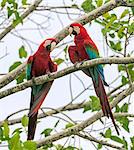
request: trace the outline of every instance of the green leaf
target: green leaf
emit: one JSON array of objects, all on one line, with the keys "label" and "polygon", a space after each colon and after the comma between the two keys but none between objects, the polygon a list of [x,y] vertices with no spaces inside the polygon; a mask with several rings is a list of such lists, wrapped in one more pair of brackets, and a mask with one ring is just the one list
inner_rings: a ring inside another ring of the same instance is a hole
[{"label": "green leaf", "polygon": [[124,137],[123,138],[123,144],[125,149],[128,150],[128,144]]},{"label": "green leaf", "polygon": [[131,140],[131,142],[134,149],[134,136],[130,138]]},{"label": "green leaf", "polygon": [[106,137],[104,138],[111,138],[111,129],[109,129],[111,128],[107,129],[104,136]]},{"label": "green leaf", "polygon": [[22,0],[22,4],[25,5],[27,4],[27,0]]},{"label": "green leaf", "polygon": [[13,4],[14,9],[18,10],[16,9],[18,9],[18,5],[15,1]]},{"label": "green leaf", "polygon": [[114,13],[113,15],[112,13],[111,18],[107,25],[106,24],[106,29],[110,27],[111,27],[111,26],[116,19],[117,21],[117,17]]},{"label": "green leaf", "polygon": [[60,58],[56,58],[58,59],[54,59],[54,62],[58,65],[62,64],[64,61],[64,59]]},{"label": "green leaf", "polygon": [[4,139],[3,138],[3,130],[1,126],[0,128],[0,140]]},{"label": "green leaf", "polygon": [[128,14],[129,14],[129,10],[127,9],[125,9],[122,14],[121,13],[120,19],[123,18]]},{"label": "green leaf", "polygon": [[10,7],[7,7],[8,14],[8,18],[11,18],[9,17],[13,14],[13,10],[10,9]]},{"label": "green leaf", "polygon": [[124,117],[123,119],[123,123],[122,127],[128,132],[129,132],[129,121],[127,117]]},{"label": "green leaf", "polygon": [[102,144],[98,144],[97,148],[98,146],[98,149],[100,149],[102,148]]},{"label": "green leaf", "polygon": [[43,147],[43,150],[50,150],[48,148],[54,147],[53,146],[53,144],[51,143],[47,143],[49,144],[45,144]]},{"label": "green leaf", "polygon": [[119,41],[116,43],[112,42],[114,41],[109,41],[110,45],[111,48],[115,50],[120,51],[122,50],[121,43],[121,41]]},{"label": "green leaf", "polygon": [[126,27],[124,26],[123,26],[118,30],[117,34],[120,39],[124,37],[125,33],[124,35],[124,31]]},{"label": "green leaf", "polygon": [[17,131],[9,141],[9,149],[14,150],[22,150],[22,148],[20,140],[20,136],[18,132]]},{"label": "green leaf", "polygon": [[13,65],[10,66],[9,71],[10,72],[16,68],[23,63],[19,61],[16,62],[14,62]]},{"label": "green leaf", "polygon": [[129,121],[127,117],[117,117],[116,119],[127,132],[129,132]]},{"label": "green leaf", "polygon": [[44,134],[46,138],[48,136],[49,136],[52,131],[54,130],[50,128],[48,128],[44,130],[41,134]]},{"label": "green leaf", "polygon": [[128,78],[126,78],[126,77],[122,75],[122,80],[121,80],[123,85],[126,85],[128,82]]},{"label": "green leaf", "polygon": [[125,65],[119,64],[118,66],[118,70],[119,72],[124,71],[126,70]]},{"label": "green leaf", "polygon": [[128,27],[128,33],[130,34],[134,33],[134,22],[132,22]]},{"label": "green leaf", "polygon": [[116,113],[120,112],[120,108],[117,104],[116,107],[115,113],[116,111]]},{"label": "green leaf", "polygon": [[91,110],[91,101],[88,101],[84,107],[83,113],[87,112],[87,111]]},{"label": "green leaf", "polygon": [[73,123],[68,123],[67,125],[66,123],[65,129],[75,126],[74,125]]},{"label": "green leaf", "polygon": [[101,31],[104,36],[106,36],[107,32],[108,32],[112,29],[109,29],[103,28]]},{"label": "green leaf", "polygon": [[122,50],[121,43],[121,41],[120,41],[116,43],[115,46],[115,50],[120,51]]},{"label": "green leaf", "polygon": [[123,144],[123,140],[117,136],[111,136],[111,139],[116,142]]},{"label": "green leaf", "polygon": [[94,96],[90,96],[91,102],[91,107],[92,111],[99,111],[101,108],[99,98]]},{"label": "green leaf", "polygon": [[110,19],[111,17],[109,13],[108,12],[104,14],[103,13],[103,17],[106,19]]},{"label": "green leaf", "polygon": [[14,130],[12,134],[15,134],[17,132],[20,134],[22,132],[22,128],[18,128]]},{"label": "green leaf", "polygon": [[97,7],[98,7],[102,6],[103,2],[103,0],[97,0]]},{"label": "green leaf", "polygon": [[36,150],[37,149],[37,145],[36,142],[32,141],[27,141],[23,143],[25,149],[28,150]]},{"label": "green leaf", "polygon": [[26,74],[27,73],[23,72],[15,79],[17,80],[17,84],[19,84],[23,82],[24,80],[25,78],[26,80]]},{"label": "green leaf", "polygon": [[9,138],[9,134],[10,130],[8,124],[8,122],[6,121],[4,121],[3,126],[3,135],[7,140]]},{"label": "green leaf", "polygon": [[28,118],[25,114],[22,118],[21,122],[23,127],[27,127],[28,125],[29,118]]},{"label": "green leaf", "polygon": [[24,46],[21,46],[19,49],[19,57],[22,58],[26,58],[27,56],[27,51],[26,51]]},{"label": "green leaf", "polygon": [[128,112],[128,104],[126,103],[125,102],[121,108],[121,112]]},{"label": "green leaf", "polygon": [[2,0],[1,5],[2,9],[6,4],[7,0]]},{"label": "green leaf", "polygon": [[89,12],[95,9],[95,6],[93,5],[92,0],[85,0],[82,4],[81,6],[85,12]]},{"label": "green leaf", "polygon": [[131,7],[132,13],[134,16],[134,7]]},{"label": "green leaf", "polygon": [[22,19],[17,11],[14,11],[15,17],[15,19],[13,21],[13,25],[15,28],[17,24],[18,25],[20,23],[24,24],[23,23],[23,19]]},{"label": "green leaf", "polygon": [[72,146],[67,146],[69,147],[64,148],[64,150],[76,150],[76,148]]}]

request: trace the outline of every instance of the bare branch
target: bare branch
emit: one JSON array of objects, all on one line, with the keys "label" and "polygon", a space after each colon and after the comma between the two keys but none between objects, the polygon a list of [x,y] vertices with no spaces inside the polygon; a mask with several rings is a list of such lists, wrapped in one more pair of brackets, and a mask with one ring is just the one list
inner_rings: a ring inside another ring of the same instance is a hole
[{"label": "bare branch", "polygon": [[[98,64],[121,64],[134,63],[134,57],[129,57],[121,58],[117,57],[113,57],[111,58],[101,58],[90,60],[80,63],[78,63],[70,67],[67,67],[67,68],[57,72],[49,74],[50,75],[45,75],[38,77],[34,78],[34,84],[39,85],[44,83],[47,82],[51,81],[57,78],[59,78],[66,75],[76,71],[79,70],[83,69],[84,68],[88,68],[94,66]],[[1,92],[0,93],[0,98],[3,98],[4,97],[12,94],[23,90],[33,85],[33,81],[32,80],[28,80],[30,81],[25,82],[11,88],[5,90]]]},{"label": "bare branch", "polygon": [[106,141],[102,140],[99,140],[95,138],[84,134],[78,133],[76,134],[84,139],[88,139],[87,140],[95,142],[109,147],[118,149],[119,150],[126,150],[124,148],[111,144]]}]

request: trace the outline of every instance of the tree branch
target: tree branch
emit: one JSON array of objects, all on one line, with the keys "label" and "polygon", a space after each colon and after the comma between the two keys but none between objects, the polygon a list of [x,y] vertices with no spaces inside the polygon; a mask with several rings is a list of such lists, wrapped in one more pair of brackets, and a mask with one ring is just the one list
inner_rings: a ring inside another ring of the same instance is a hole
[{"label": "tree branch", "polygon": [[118,149],[119,150],[126,150],[124,148],[114,145],[102,140],[99,140],[95,138],[84,134],[78,133],[77,134],[78,136],[84,138],[82,139],[87,139],[87,140],[95,142],[109,147]]},{"label": "tree branch", "polygon": [[[81,131],[85,128],[92,124],[103,116],[103,115],[102,111],[97,112],[95,115],[94,115],[91,117],[87,119],[81,123],[67,129],[65,129],[65,130],[52,135],[45,138],[41,140],[37,141],[36,142],[38,146],[39,147],[40,147],[46,144],[51,143],[55,141],[63,138],[66,137],[73,135],[77,135],[77,133]],[[115,107],[118,103],[129,95],[134,92],[134,84],[132,84],[132,86],[127,89],[117,96],[113,102],[111,104],[111,108]]]},{"label": "tree branch", "polygon": [[[78,22],[84,25],[88,23],[102,15],[111,10],[119,6],[127,6],[127,1],[125,0],[111,0],[111,1],[96,9],[89,13],[85,15],[84,15],[75,21],[76,22]],[[26,66],[22,64],[18,69],[18,73],[17,70],[16,70],[15,74],[12,74],[10,78],[10,72],[7,77],[6,75],[3,80],[2,78],[0,81],[0,88],[6,85],[12,81],[20,74],[20,71],[19,70],[24,68]],[[68,30],[67,30],[69,26],[66,27],[55,35],[54,37],[57,39],[57,43],[58,43],[64,39],[68,34]],[[13,25],[10,25],[7,30],[6,28],[0,35],[0,39],[1,39],[9,32],[13,29]],[[40,3],[42,1],[40,0],[36,0],[36,2]],[[34,9],[31,9],[31,12],[36,8],[35,6]],[[31,5],[30,7],[32,7]],[[8,81],[5,81],[6,80]]]},{"label": "tree branch", "polygon": [[[90,60],[80,63],[78,63],[72,66],[57,72],[49,74],[50,75],[45,75],[38,77],[34,78],[34,84],[39,85],[44,83],[47,82],[51,81],[57,78],[59,78],[76,71],[79,70],[80,70],[84,68],[88,68],[94,66],[98,64],[123,64],[134,63],[134,57],[126,57],[121,58],[117,57],[117,58],[115,57],[111,57],[113,58],[101,58]],[[25,82],[13,87],[0,92],[0,98],[3,98],[4,97],[12,94],[23,90],[27,88],[32,86],[33,84],[33,80],[28,80],[30,81]]]},{"label": "tree branch", "polygon": [[16,76],[17,78],[18,74],[21,74],[24,70],[25,72],[26,62],[23,63],[23,64],[17,67],[17,68],[10,72],[0,79],[0,88],[4,87],[6,85],[15,79]]}]

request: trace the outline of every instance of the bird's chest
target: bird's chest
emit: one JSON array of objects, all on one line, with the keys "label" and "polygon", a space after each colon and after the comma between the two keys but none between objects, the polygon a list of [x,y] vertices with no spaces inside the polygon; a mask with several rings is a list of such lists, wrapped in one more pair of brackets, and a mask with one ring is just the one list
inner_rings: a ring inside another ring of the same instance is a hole
[{"label": "bird's chest", "polygon": [[50,72],[49,58],[48,60],[47,58],[45,59],[41,57],[36,57],[38,58],[35,58],[32,69],[32,73],[34,76],[38,76],[43,75],[49,72]]}]

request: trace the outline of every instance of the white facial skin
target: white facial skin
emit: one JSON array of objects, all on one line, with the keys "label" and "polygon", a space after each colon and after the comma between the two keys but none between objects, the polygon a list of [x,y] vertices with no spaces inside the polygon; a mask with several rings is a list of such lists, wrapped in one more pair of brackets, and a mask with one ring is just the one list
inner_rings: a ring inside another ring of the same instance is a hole
[{"label": "white facial skin", "polygon": [[[54,42],[54,41],[52,42],[52,40],[46,40],[44,44],[44,47],[46,47],[51,44],[51,50],[50,51],[53,51],[53,49],[55,48],[56,45],[56,42]],[[52,42],[52,43],[51,42]]]},{"label": "white facial skin", "polygon": [[69,27],[69,31],[68,29],[70,36],[74,30],[78,35],[80,32],[80,28],[77,26],[73,26],[73,28],[71,27]]},{"label": "white facial skin", "polygon": [[53,51],[56,46],[56,42],[53,41],[51,44],[51,51]]}]

